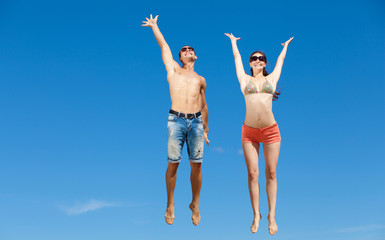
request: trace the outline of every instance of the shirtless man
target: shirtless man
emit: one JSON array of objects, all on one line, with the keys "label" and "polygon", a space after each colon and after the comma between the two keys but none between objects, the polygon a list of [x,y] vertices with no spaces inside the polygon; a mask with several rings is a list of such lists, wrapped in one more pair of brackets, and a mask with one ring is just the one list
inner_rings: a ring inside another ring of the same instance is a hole
[{"label": "shirtless man", "polygon": [[165,217],[167,224],[172,224],[175,218],[174,213],[174,200],[173,196],[176,182],[176,176],[178,165],[182,158],[182,149],[185,141],[186,142],[188,151],[191,169],[192,202],[189,206],[192,212],[192,221],[194,225],[198,225],[200,220],[199,205],[199,198],[202,180],[201,166],[203,154],[204,141],[209,145],[208,134],[208,110],[205,99],[206,81],[194,71],[194,65],[197,57],[193,48],[189,46],[184,46],[179,53],[179,59],[182,63],[182,67],[174,60],[170,49],[159,29],[157,25],[158,15],[154,19],[151,14],[149,20],[147,17],[142,26],[149,27],[153,30],[154,35],[161,49],[162,57],[164,63],[167,71],[167,79],[169,83],[171,101],[172,105],[169,112],[167,129],[168,135],[168,167],[166,173],[167,199],[167,207]]}]

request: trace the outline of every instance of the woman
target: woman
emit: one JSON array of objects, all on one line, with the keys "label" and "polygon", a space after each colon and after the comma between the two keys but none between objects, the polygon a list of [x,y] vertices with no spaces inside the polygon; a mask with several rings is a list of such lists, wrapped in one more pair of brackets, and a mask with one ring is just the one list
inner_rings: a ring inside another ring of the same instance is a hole
[{"label": "woman", "polygon": [[261,215],[259,209],[259,189],[258,176],[259,172],[258,167],[259,147],[262,142],[265,159],[265,165],[266,187],[269,209],[269,213],[267,217],[269,224],[269,233],[273,236],[278,230],[275,218],[275,214],[277,187],[276,170],[280,148],[281,139],[279,130],[272,111],[272,104],[273,98],[277,99],[279,94],[275,91],[281,72],[282,67],[288,46],[293,39],[293,37],[283,44],[283,49],[279,56],[275,67],[272,73],[268,74],[265,69],[267,61],[265,54],[260,51],[253,52],[249,60],[251,70],[251,76],[245,73],[240,54],[236,42],[241,38],[237,38],[232,34],[225,33],[231,40],[232,47],[235,61],[237,77],[239,81],[241,90],[244,95],[246,104],[246,115],[242,130],[242,145],[248,173],[248,183],[251,202],[254,214],[254,219],[250,228],[252,233],[257,232]]}]

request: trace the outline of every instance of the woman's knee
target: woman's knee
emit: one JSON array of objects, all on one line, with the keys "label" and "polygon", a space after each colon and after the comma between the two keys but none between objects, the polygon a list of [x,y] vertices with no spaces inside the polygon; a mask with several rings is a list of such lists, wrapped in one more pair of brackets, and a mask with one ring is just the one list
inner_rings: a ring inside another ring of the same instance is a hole
[{"label": "woman's knee", "polygon": [[275,180],[276,178],[276,170],[274,169],[266,169],[265,173],[267,181],[268,180]]},{"label": "woman's knee", "polygon": [[256,180],[258,180],[259,173],[258,170],[249,170],[248,173],[248,177],[251,181]]}]

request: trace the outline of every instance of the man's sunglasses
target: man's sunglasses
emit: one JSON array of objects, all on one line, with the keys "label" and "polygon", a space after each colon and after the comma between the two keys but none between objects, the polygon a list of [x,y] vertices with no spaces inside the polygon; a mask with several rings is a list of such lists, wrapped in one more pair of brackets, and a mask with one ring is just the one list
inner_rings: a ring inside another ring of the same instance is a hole
[{"label": "man's sunglasses", "polygon": [[184,52],[188,50],[194,51],[194,48],[190,47],[183,47],[181,50],[181,52]]},{"label": "man's sunglasses", "polygon": [[264,56],[253,56],[250,58],[250,62],[252,62],[258,60],[265,62],[266,62],[266,57]]}]

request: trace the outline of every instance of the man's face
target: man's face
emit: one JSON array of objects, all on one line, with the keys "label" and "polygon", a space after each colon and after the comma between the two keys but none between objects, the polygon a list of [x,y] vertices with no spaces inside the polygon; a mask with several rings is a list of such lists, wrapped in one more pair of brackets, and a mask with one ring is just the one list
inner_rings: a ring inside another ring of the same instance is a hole
[{"label": "man's face", "polygon": [[193,48],[189,46],[186,46],[182,47],[182,48],[179,53],[181,59],[184,58],[192,57],[196,57],[195,54],[194,48]]}]

